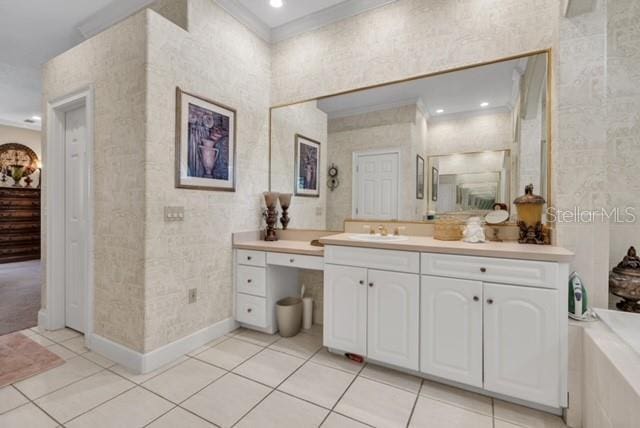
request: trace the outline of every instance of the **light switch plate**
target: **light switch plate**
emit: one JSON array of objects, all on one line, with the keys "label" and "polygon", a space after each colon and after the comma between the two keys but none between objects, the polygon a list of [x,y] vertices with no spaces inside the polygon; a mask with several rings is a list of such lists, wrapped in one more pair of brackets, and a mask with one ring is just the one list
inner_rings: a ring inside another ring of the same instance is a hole
[{"label": "light switch plate", "polygon": [[166,206],[164,209],[164,217],[165,221],[184,221],[184,207],[180,206]]}]

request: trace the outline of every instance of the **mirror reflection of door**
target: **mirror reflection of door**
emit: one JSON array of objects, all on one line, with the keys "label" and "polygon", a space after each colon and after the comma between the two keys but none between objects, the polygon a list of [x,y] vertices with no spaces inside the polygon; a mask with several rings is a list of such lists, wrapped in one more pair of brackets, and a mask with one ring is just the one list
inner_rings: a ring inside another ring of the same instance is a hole
[{"label": "mirror reflection of door", "polygon": [[354,153],[354,169],[355,173],[354,194],[355,209],[353,213],[353,218],[378,219],[398,219],[398,189],[399,153],[395,152]]}]

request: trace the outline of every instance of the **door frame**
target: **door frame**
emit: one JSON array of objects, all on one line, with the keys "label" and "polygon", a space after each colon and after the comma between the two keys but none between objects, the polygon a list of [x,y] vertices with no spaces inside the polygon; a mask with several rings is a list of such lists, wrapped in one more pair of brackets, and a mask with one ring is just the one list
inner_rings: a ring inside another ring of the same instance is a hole
[{"label": "door frame", "polygon": [[361,156],[390,154],[396,154],[398,158],[397,173],[396,181],[397,187],[396,213],[397,217],[395,220],[398,220],[400,216],[400,202],[402,199],[402,187],[400,183],[402,159],[401,148],[399,147],[390,147],[388,148],[376,149],[357,151],[352,152],[352,191],[351,218],[356,219],[360,218],[356,213],[356,209],[358,205],[358,172],[357,168],[358,158]]},{"label": "door frame", "polygon": [[86,339],[93,331],[94,274],[93,205],[94,184],[93,177],[94,117],[94,87],[89,85],[66,95],[48,101],[46,107],[46,143],[43,148],[44,162],[46,170],[43,183],[43,190],[45,194],[45,230],[43,234],[45,246],[45,260],[46,308],[40,311],[38,324],[48,330],[54,330],[64,328],[66,324],[65,275],[66,252],[58,250],[65,247],[66,238],[65,227],[65,208],[66,198],[58,197],[65,194],[65,156],[66,152],[65,141],[65,116],[67,112],[81,107],[85,108],[86,137],[85,176],[87,184],[87,197],[85,213],[86,223],[84,239],[87,253],[86,276],[87,281],[84,299],[84,331]]}]

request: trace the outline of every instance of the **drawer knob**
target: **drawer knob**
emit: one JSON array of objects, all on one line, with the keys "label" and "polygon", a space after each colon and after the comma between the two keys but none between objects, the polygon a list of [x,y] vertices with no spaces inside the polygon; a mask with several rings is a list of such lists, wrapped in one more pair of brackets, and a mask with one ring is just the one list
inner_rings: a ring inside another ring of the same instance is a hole
[{"label": "drawer knob", "polygon": [[359,283],[360,285],[364,285],[364,280],[360,280]]},{"label": "drawer knob", "polygon": [[478,300],[479,302],[479,297],[477,296],[473,296],[473,300],[477,302]]},{"label": "drawer knob", "polygon": [[248,279],[247,282],[248,283],[252,283],[252,279]]},{"label": "drawer knob", "polygon": [[252,256],[247,256],[247,260],[250,260],[248,261],[252,260]]},{"label": "drawer knob", "polygon": [[488,270],[484,267],[481,267],[480,270],[480,272],[484,273]]},{"label": "drawer knob", "polygon": [[248,313],[251,313],[252,311],[251,307],[250,309],[249,307],[247,310]]},{"label": "drawer knob", "polygon": [[290,263],[292,263],[296,260],[293,258],[292,258],[290,259]]},{"label": "drawer knob", "polygon": [[492,304],[494,303],[493,299],[489,298],[488,300],[487,298],[487,302],[488,304]]},{"label": "drawer knob", "polygon": [[373,282],[369,282],[369,287],[373,287],[374,285],[374,283]]}]

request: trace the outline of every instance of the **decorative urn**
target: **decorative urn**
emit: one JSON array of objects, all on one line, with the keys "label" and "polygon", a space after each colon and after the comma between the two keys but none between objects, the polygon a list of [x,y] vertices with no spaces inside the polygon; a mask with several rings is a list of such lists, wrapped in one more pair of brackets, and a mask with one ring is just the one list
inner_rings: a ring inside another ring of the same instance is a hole
[{"label": "decorative urn", "polygon": [[640,301],[640,258],[637,254],[635,249],[632,245],[628,250],[627,254],[619,264],[611,270],[609,277],[609,286],[610,292],[616,296],[620,297],[624,299],[616,304],[617,308],[623,311],[640,313],[640,304],[637,302]]},{"label": "decorative urn", "polygon": [[545,244],[547,240],[545,237],[544,229],[542,223],[542,216],[544,204],[546,203],[545,199],[541,196],[533,194],[533,184],[530,184],[525,187],[525,194],[519,197],[514,200],[517,210],[519,233],[519,243],[530,244]]}]

